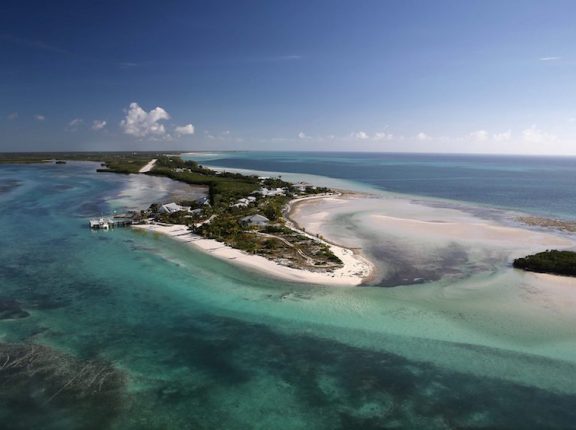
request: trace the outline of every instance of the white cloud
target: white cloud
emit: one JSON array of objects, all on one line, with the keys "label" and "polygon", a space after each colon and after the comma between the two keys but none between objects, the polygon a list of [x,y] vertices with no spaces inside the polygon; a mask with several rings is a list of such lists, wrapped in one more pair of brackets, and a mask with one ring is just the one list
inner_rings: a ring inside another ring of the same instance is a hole
[{"label": "white cloud", "polygon": [[511,130],[510,130],[503,132],[499,133],[495,133],[492,137],[494,141],[499,142],[505,142],[510,141],[512,137],[512,133]]},{"label": "white cloud", "polygon": [[13,112],[11,113],[6,117],[10,120],[14,120],[18,118],[19,116],[20,115],[16,112]]},{"label": "white cloud", "polygon": [[545,132],[537,128],[533,124],[530,128],[523,130],[522,135],[523,140],[528,143],[543,143],[556,140],[556,136]]},{"label": "white cloud", "polygon": [[66,131],[73,132],[77,131],[83,124],[84,122],[83,120],[79,118],[75,118],[69,122],[65,129]]},{"label": "white cloud", "polygon": [[120,122],[120,125],[124,133],[133,136],[142,138],[146,137],[169,138],[164,125],[159,121],[171,119],[169,115],[162,107],[157,107],[148,112],[143,109],[135,102],[130,104],[128,111],[127,109],[125,119]]},{"label": "white cloud", "polygon": [[91,128],[96,131],[101,130],[107,125],[107,121],[103,120],[93,120]]},{"label": "white cloud", "polygon": [[488,140],[489,135],[487,131],[485,130],[479,130],[469,133],[469,137],[473,140],[477,142],[480,142]]},{"label": "white cloud", "polygon": [[382,132],[378,132],[374,134],[374,140],[379,141],[389,141],[393,139],[395,137],[390,133]]},{"label": "white cloud", "polygon": [[354,139],[361,140],[365,140],[369,139],[369,135],[365,132],[363,131],[357,131],[359,132],[355,132],[351,135]]},{"label": "white cloud", "polygon": [[193,135],[195,131],[194,127],[192,124],[188,124],[184,126],[179,126],[174,129],[175,133],[179,136],[188,135]]},{"label": "white cloud", "polygon": [[416,138],[421,141],[429,140],[431,137],[425,133],[423,132],[421,132],[416,135]]},{"label": "white cloud", "polygon": [[563,57],[553,56],[549,56],[551,57],[543,57],[539,58],[539,61],[554,61],[559,60]]},{"label": "white cloud", "polygon": [[302,140],[306,140],[311,139],[311,137],[307,135],[303,132],[302,131],[298,133],[298,138]]},{"label": "white cloud", "polygon": [[46,117],[45,116],[41,114],[38,114],[34,116],[34,120],[35,119],[38,121],[45,121]]}]

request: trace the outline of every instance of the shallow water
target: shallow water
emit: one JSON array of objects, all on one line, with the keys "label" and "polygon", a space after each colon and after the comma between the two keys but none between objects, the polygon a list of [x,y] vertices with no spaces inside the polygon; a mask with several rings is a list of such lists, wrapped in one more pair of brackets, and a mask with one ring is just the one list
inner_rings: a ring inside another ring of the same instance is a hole
[{"label": "shallow water", "polygon": [[[574,296],[552,294],[538,281],[510,270],[490,270],[398,288],[333,288],[284,283],[239,269],[163,237],[126,230],[91,232],[85,226],[87,217],[148,203],[157,198],[145,175],[128,177],[132,187],[150,190],[126,202],[126,175],[95,174],[92,164],[72,163],[60,166],[0,166],[0,262],[0,303],[16,303],[28,316],[0,320],[0,368],[0,405],[2,428],[71,428],[126,429],[157,428],[297,429],[514,427],[519,428],[574,428],[576,384],[569,376],[576,370]],[[31,366],[12,366],[14,357],[33,357]],[[553,293],[564,292],[570,285],[553,285]],[[114,405],[100,421],[102,405]],[[30,356],[31,345],[43,345]]]}]

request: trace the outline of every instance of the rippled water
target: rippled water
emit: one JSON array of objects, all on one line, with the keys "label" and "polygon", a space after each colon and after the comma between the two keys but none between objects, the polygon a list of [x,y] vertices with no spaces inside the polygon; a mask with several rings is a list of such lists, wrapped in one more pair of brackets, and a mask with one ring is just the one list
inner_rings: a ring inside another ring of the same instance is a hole
[{"label": "rippled water", "polygon": [[576,157],[512,156],[476,155],[367,153],[285,152],[224,152],[203,155],[195,154],[190,157],[198,159],[208,165],[269,171],[313,174],[342,179],[370,185],[381,190],[469,202],[563,217],[576,218]]},{"label": "rippled water", "polygon": [[[72,163],[59,166],[0,166],[0,427],[8,429],[159,429],[239,429],[526,428],[575,428],[576,383],[569,377],[576,369],[572,313],[559,313],[536,287],[522,288],[522,277],[509,271],[486,273],[454,284],[440,281],[396,289],[368,288],[355,289],[289,284],[244,271],[165,238],[126,230],[91,232],[85,226],[87,217],[122,207],[141,206],[169,191],[163,179],[129,176],[130,187],[146,191],[133,200],[125,193],[127,176],[96,173],[92,164]],[[543,302],[551,309],[541,311]]]}]

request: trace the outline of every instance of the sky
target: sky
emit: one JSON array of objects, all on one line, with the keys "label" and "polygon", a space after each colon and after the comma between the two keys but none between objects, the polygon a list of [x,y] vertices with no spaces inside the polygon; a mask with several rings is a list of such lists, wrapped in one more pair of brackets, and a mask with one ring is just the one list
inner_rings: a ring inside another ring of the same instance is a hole
[{"label": "sky", "polygon": [[572,0],[266,0],[66,1],[18,1],[0,2],[0,151],[295,150],[576,155],[576,3]]}]

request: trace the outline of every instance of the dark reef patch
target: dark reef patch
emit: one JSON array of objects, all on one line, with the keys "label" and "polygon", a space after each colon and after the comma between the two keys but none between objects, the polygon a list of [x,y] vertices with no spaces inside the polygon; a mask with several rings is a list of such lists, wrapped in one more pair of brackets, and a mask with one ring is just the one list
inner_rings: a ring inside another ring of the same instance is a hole
[{"label": "dark reef patch", "polygon": [[82,361],[48,347],[34,344],[10,344],[0,343],[0,419],[1,427],[6,430],[14,430],[39,428],[48,430],[65,428],[74,429],[103,429],[108,428],[126,401],[124,392],[125,376],[106,362],[94,361]]},{"label": "dark reef patch", "polygon": [[[281,420],[282,406],[268,403],[265,398],[283,398],[285,390],[298,406],[297,418],[314,417],[319,420],[305,428],[344,430],[348,429],[425,428],[429,429],[464,428],[539,428],[558,429],[575,428],[576,412],[572,406],[576,401],[576,396],[557,394],[496,379],[456,373],[427,363],[415,362],[392,353],[367,350],[304,334],[288,335],[277,332],[259,324],[251,324],[229,318],[210,315],[175,318],[162,334],[153,332],[151,327],[137,329],[153,337],[146,340],[157,346],[159,364],[175,369],[187,369],[191,376],[170,380],[160,379],[154,384],[154,373],[149,375],[153,390],[142,394],[147,410],[170,411],[170,423],[184,429],[191,419],[205,429],[225,428],[230,429],[252,428],[242,421],[243,408],[247,407],[255,424],[276,415]],[[256,411],[251,411],[249,398],[238,397],[232,410],[222,404],[218,394],[225,387],[226,391],[258,396],[265,403]],[[265,392],[255,394],[250,390],[265,375],[271,383]],[[161,427],[166,418],[157,415],[147,418]],[[292,426],[279,424],[278,428],[297,428]]]},{"label": "dark reef patch", "polygon": [[22,309],[17,301],[10,299],[0,297],[0,320],[15,319],[19,319],[28,317],[29,313]]},{"label": "dark reef patch", "polygon": [[13,179],[5,179],[0,181],[0,194],[8,193],[9,192],[17,188],[22,185],[23,182],[19,180]]}]

